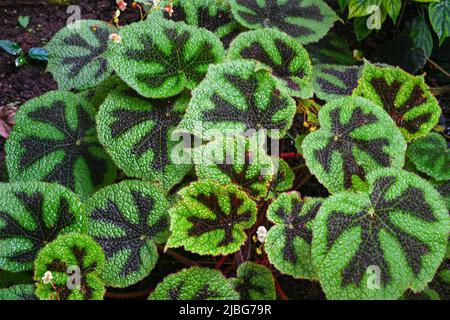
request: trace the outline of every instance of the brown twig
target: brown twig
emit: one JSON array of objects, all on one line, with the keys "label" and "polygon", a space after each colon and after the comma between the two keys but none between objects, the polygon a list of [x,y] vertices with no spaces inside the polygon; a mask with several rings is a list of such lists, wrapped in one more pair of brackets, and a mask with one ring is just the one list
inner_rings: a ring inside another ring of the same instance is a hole
[{"label": "brown twig", "polygon": [[171,249],[166,249],[166,251],[164,253],[170,256],[179,262],[188,266],[198,266],[198,263],[191,260],[178,253]]},{"label": "brown twig", "polygon": [[430,88],[430,91],[432,95],[437,96],[442,95],[448,93],[450,93],[450,85],[446,85],[448,86],[438,87]]},{"label": "brown twig", "polygon": [[124,299],[143,298],[147,298],[153,290],[154,289],[149,289],[141,291],[124,293],[106,292],[104,296],[104,297],[112,299]]},{"label": "brown twig", "polygon": [[450,77],[450,73],[448,72],[440,66],[437,63],[430,59],[427,59],[428,63],[429,63],[435,68],[441,72],[448,77]]}]

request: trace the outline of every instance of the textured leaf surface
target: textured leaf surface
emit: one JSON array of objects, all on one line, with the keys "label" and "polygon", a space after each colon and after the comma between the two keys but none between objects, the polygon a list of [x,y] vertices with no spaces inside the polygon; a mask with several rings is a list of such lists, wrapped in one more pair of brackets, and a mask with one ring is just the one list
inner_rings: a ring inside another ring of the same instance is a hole
[{"label": "textured leaf surface", "polygon": [[95,110],[98,110],[101,105],[102,105],[106,98],[112,91],[127,87],[127,86],[117,75],[113,75],[108,78],[94,88],[93,88],[80,92],[80,96],[84,99],[90,104],[92,105]]},{"label": "textured leaf surface", "polygon": [[387,113],[379,107],[368,100],[358,97],[347,97],[330,102],[321,108],[319,114],[320,129],[307,135],[301,145],[306,163],[311,172],[332,192],[336,192],[351,188],[356,189],[361,188],[361,182],[365,180],[365,175],[371,170],[382,167],[403,167],[406,144],[401,133]]},{"label": "textured leaf surface", "polygon": [[323,64],[352,65],[354,65],[356,62],[354,58],[353,53],[346,39],[337,35],[333,32],[329,32],[326,36],[316,43],[312,43],[305,46],[305,48],[308,52],[310,58],[314,65]]},{"label": "textured leaf surface", "polygon": [[298,192],[292,192],[288,193],[282,193],[269,207],[267,215],[268,219],[276,224],[269,231],[267,235],[264,248],[268,255],[269,261],[279,270],[284,274],[288,274],[296,278],[314,279],[316,278],[311,256],[312,228],[312,223],[320,208],[323,200],[318,198],[308,198],[303,200]]},{"label": "textured leaf surface", "polygon": [[325,36],[336,20],[337,16],[325,2],[321,0],[230,0],[233,14],[236,20],[244,26],[252,29],[267,28],[275,28],[285,32],[299,41],[304,44],[317,41]]},{"label": "textured leaf surface", "polygon": [[275,300],[276,296],[274,279],[271,271],[267,267],[251,262],[245,262],[237,268],[237,274],[236,278],[230,279],[235,289],[239,294],[241,300]]},{"label": "textured leaf surface", "polygon": [[195,89],[184,118],[178,128],[186,130],[200,137],[207,139],[218,133],[230,134],[234,131],[238,134],[243,134],[248,130],[258,130],[263,129],[267,130],[269,136],[274,134],[272,130],[278,130],[281,138],[291,125],[296,109],[295,102],[284,89],[278,87],[278,82],[264,66],[252,61],[232,61],[210,67],[208,74],[204,81]]},{"label": "textured leaf surface", "polygon": [[329,299],[397,299],[408,288],[418,291],[422,290],[433,277],[446,252],[450,223],[448,212],[440,196],[428,182],[411,173],[397,169],[390,168],[372,171],[368,176],[370,190],[366,193],[353,193],[345,192],[334,195],[324,201],[313,226],[312,254],[322,287]]},{"label": "textured leaf surface", "polygon": [[439,38],[441,45],[446,38],[450,36],[450,0],[441,0],[437,2],[430,3],[429,8],[429,15],[430,21],[432,26]]},{"label": "textured leaf surface", "polygon": [[14,272],[26,270],[32,270],[34,260],[39,250],[47,243],[54,240],[58,234],[70,232],[85,232],[85,219],[81,207],[81,203],[77,196],[62,186],[43,183],[17,183],[13,184],[0,184],[0,268]]},{"label": "textured leaf surface", "polygon": [[47,70],[52,73],[54,78],[58,83],[59,88],[63,90],[77,89],[79,90],[91,88],[99,84],[111,74],[111,68],[103,54],[107,49],[109,36],[113,31],[106,22],[95,20],[80,20],[72,24],[70,24],[58,32],[46,46],[49,54]]},{"label": "textured leaf surface", "polygon": [[89,235],[101,246],[106,256],[106,266],[101,276],[107,286],[126,287],[139,281],[149,274],[154,267],[158,258],[158,253],[155,243],[162,243],[167,240],[169,228],[169,216],[167,212],[169,205],[161,189],[150,183],[138,181],[125,181],[100,190],[86,202],[86,209]]},{"label": "textured leaf surface", "polygon": [[179,144],[178,139],[172,139],[172,133],[181,120],[189,99],[187,95],[161,100],[143,99],[130,90],[117,90],[109,95],[97,114],[97,119],[99,139],[111,156],[113,160],[128,176],[138,177],[157,181],[166,189],[181,181],[184,175],[192,169],[192,164],[177,164],[177,158],[173,159],[172,150]]},{"label": "textured leaf surface", "polygon": [[364,97],[383,107],[390,115],[394,120],[408,141],[427,134],[438,122],[441,110],[437,101],[431,94],[428,87],[425,83],[423,76],[415,77],[405,72],[398,68],[386,67],[379,67],[366,63],[359,84],[353,93]]},{"label": "textured leaf surface", "polygon": [[33,284],[22,284],[20,285],[16,285],[9,288],[1,289],[0,290],[0,301],[3,300],[37,300],[37,298],[34,292],[35,290],[35,285]]},{"label": "textured leaf surface", "polygon": [[214,255],[231,253],[237,251],[247,238],[244,230],[249,228],[256,222],[256,204],[242,191],[235,185],[222,186],[211,181],[203,180],[193,183],[179,192],[182,198],[170,211],[172,233],[166,247],[175,247],[184,246],[185,250],[204,255],[209,254]]},{"label": "textured leaf surface", "polygon": [[408,146],[407,153],[408,158],[415,166],[419,170],[425,173],[438,181],[445,181],[450,179],[450,160],[446,141],[444,137],[437,133],[434,132],[415,140]]},{"label": "textured leaf surface", "polygon": [[[72,233],[58,237],[55,241],[50,243],[40,251],[35,262],[35,279],[39,281],[36,291],[36,295],[42,300],[101,300],[105,292],[105,288],[103,283],[99,277],[104,267],[105,261],[105,256],[101,248],[93,239],[86,235],[76,233]],[[52,282],[45,284],[42,279],[47,271],[51,272],[53,276]],[[73,289],[69,288],[68,284],[72,285]]]},{"label": "textured leaf surface", "polygon": [[450,249],[448,249],[447,254],[442,263],[438,269],[434,278],[428,285],[429,290],[431,290],[436,293],[441,300],[450,300]]},{"label": "textured leaf surface", "polygon": [[280,193],[288,190],[292,188],[295,177],[295,174],[286,161],[280,158],[272,159],[278,162],[278,167],[272,180],[270,184],[269,189],[268,199],[277,197],[276,196]]},{"label": "textured leaf surface", "polygon": [[209,65],[221,62],[224,56],[224,49],[219,39],[207,30],[153,16],[149,20],[131,24],[121,29],[120,34],[123,41],[110,43],[108,59],[116,72],[124,81],[141,95],[146,97],[157,98],[171,97],[180,93],[185,88],[192,89],[204,78]]},{"label": "textured leaf surface", "polygon": [[85,100],[72,93],[63,91],[53,91],[42,96],[31,100],[21,107],[15,118],[16,124],[6,144],[6,158],[8,171],[11,181],[27,181],[34,180],[50,182],[56,182],[73,190],[83,198],[87,197],[99,188],[112,182],[115,178],[116,170],[109,157],[98,142],[94,118],[94,110]]},{"label": "textured leaf surface", "polygon": [[362,68],[358,66],[328,65],[316,65],[313,69],[313,85],[314,91],[318,98],[328,102],[344,96],[349,96],[358,85],[358,81],[361,74]]},{"label": "textured leaf surface", "polygon": [[239,300],[239,295],[233,288],[230,282],[226,280],[220,271],[207,268],[192,267],[166,277],[162,282],[158,284],[154,292],[150,295],[149,300]]},{"label": "textured leaf surface", "polygon": [[252,59],[260,62],[269,67],[273,75],[278,79],[279,86],[284,87],[290,95],[306,99],[312,96],[311,80],[312,68],[307,51],[294,39],[283,32],[273,29],[265,29],[241,33],[231,44],[228,53],[228,59]]}]

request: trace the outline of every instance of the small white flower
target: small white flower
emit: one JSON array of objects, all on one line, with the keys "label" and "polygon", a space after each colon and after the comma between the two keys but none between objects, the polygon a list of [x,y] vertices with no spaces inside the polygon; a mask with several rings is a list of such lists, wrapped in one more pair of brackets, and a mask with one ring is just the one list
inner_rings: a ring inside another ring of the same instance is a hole
[{"label": "small white flower", "polygon": [[113,41],[115,43],[120,43],[122,39],[120,35],[115,33],[113,33],[109,35],[109,40]]},{"label": "small white flower", "polygon": [[259,226],[256,233],[257,237],[259,242],[264,243],[267,235],[267,229],[263,226]]},{"label": "small white flower", "polygon": [[52,272],[48,271],[47,271],[42,278],[42,279],[45,285],[46,284],[51,283],[51,282],[53,279],[53,277]]}]

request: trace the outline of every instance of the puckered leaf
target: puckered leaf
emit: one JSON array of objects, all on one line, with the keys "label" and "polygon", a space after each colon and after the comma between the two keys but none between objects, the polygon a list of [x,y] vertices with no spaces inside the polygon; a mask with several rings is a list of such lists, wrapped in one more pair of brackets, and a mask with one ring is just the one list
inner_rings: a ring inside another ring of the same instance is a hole
[{"label": "puckered leaf", "polygon": [[414,141],[408,146],[407,153],[408,158],[415,166],[419,170],[425,173],[438,181],[445,181],[450,179],[450,160],[446,141],[444,137],[437,133],[429,133],[429,134]]},{"label": "puckered leaf", "polygon": [[167,240],[169,228],[168,202],[164,195],[163,190],[148,182],[134,181],[125,181],[102,189],[87,201],[86,208],[89,235],[101,246],[106,255],[106,265],[101,277],[107,286],[124,287],[134,284],[147,276],[154,267],[158,258],[158,253],[155,243],[161,243]]},{"label": "puckered leaf", "polygon": [[440,299],[445,300],[450,300],[450,249],[448,249],[446,256],[441,264],[438,269],[434,278],[428,285],[429,290],[432,290]]},{"label": "puckered leaf", "polygon": [[361,188],[361,182],[365,180],[365,175],[371,170],[382,167],[403,167],[406,148],[406,143],[401,133],[387,113],[379,107],[366,99],[352,96],[333,101],[321,108],[319,115],[320,129],[307,135],[302,144],[302,149],[307,166],[320,182],[332,192],[336,192],[351,188],[356,189]]},{"label": "puckered leaf", "polygon": [[131,90],[118,90],[111,93],[101,107],[97,115],[99,139],[111,156],[113,160],[128,176],[137,177],[158,181],[165,189],[169,189],[175,184],[181,181],[184,175],[192,169],[192,165],[188,164],[178,163],[178,158],[173,154],[173,150],[179,143],[179,138],[172,137],[172,133],[181,120],[189,99],[187,95],[161,100],[144,99],[138,96]]},{"label": "puckered leaf", "polygon": [[167,243],[167,247],[175,247],[184,246],[185,249],[195,253],[206,255],[228,254],[237,251],[247,238],[244,230],[249,228],[256,222],[256,204],[242,191],[237,186],[232,184],[225,186],[220,185],[212,181],[202,180],[194,183],[178,192],[182,198],[170,211],[172,234]]},{"label": "puckered leaf", "polygon": [[353,52],[350,47],[347,40],[344,38],[339,36],[332,32],[329,32],[326,36],[316,43],[312,43],[305,46],[306,51],[307,50],[311,60],[314,65],[323,64],[351,65],[355,65],[356,61],[353,55]]},{"label": "puckered leaf", "polygon": [[239,294],[241,300],[275,300],[276,296],[274,279],[271,271],[267,267],[251,262],[245,262],[237,268],[237,277],[230,279],[235,289]]},{"label": "puckered leaf", "polygon": [[0,301],[3,300],[37,300],[37,298],[34,292],[35,290],[35,285],[33,284],[22,284],[20,285],[16,285],[8,288],[0,289]]},{"label": "puckered leaf", "polygon": [[444,182],[439,184],[436,186],[435,187],[437,190],[441,195],[446,203],[448,209],[450,210],[450,180],[448,180]]},{"label": "puckered leaf", "polygon": [[199,179],[208,179],[213,180],[225,185],[231,183],[239,185],[248,194],[253,198],[257,199],[266,196],[271,183],[274,177],[275,169],[270,156],[268,156],[264,149],[254,140],[238,136],[233,138],[218,139],[208,144],[195,149],[194,159],[196,172]]},{"label": "puckered leaf", "polygon": [[361,74],[362,68],[358,66],[330,65],[316,65],[313,69],[313,85],[314,91],[318,98],[328,102],[339,98],[345,96],[351,95],[353,91],[358,85],[358,81]]},{"label": "puckered leaf", "polygon": [[278,81],[271,75],[269,70],[258,63],[250,60],[246,61],[242,60],[223,63],[215,66],[211,66],[207,76],[194,91],[185,116],[179,127],[205,139],[209,139],[218,133],[228,134],[233,133],[251,135],[247,131],[267,130],[269,136],[275,135],[274,130],[279,130],[279,136],[283,137],[291,125],[296,109],[296,103],[283,88],[278,88]]},{"label": "puckered leaf", "polygon": [[65,90],[75,89],[82,90],[94,87],[111,75],[111,68],[103,54],[107,51],[109,35],[114,31],[106,22],[95,20],[80,20],[67,26],[59,31],[46,46],[49,55],[47,70],[52,73],[60,89]]},{"label": "puckered leaf", "polygon": [[370,100],[383,107],[390,115],[394,120],[408,141],[427,134],[438,122],[441,111],[437,100],[433,97],[429,91],[429,87],[425,84],[424,76],[415,77],[405,72],[398,68],[386,67],[378,67],[367,62],[363,70],[359,84],[354,93]]},{"label": "puckered leaf", "polygon": [[108,78],[94,88],[93,88],[80,92],[79,95],[89,103],[92,105],[95,110],[98,110],[105,100],[108,95],[113,91],[122,88],[126,88],[127,86],[117,75],[113,75]]},{"label": "puckered leaf", "polygon": [[278,167],[272,180],[269,187],[269,193],[268,197],[275,197],[277,194],[292,188],[295,177],[294,173],[286,161],[280,158],[272,160],[278,162]]},{"label": "puckered leaf", "polygon": [[121,29],[120,34],[122,41],[110,43],[108,59],[116,72],[123,80],[140,94],[146,97],[157,98],[171,97],[178,94],[186,88],[192,89],[204,78],[209,65],[221,62],[224,56],[224,49],[219,39],[209,31],[192,26],[167,20],[153,15],[149,20],[131,24]]},{"label": "puckered leaf", "polygon": [[284,87],[290,95],[306,99],[312,96],[311,80],[312,68],[307,51],[303,47],[300,43],[283,32],[273,29],[264,29],[241,33],[231,44],[228,53],[228,59],[253,59],[262,63],[270,68],[273,75],[278,79],[279,86]]},{"label": "puckered leaf", "polygon": [[260,1],[256,0],[230,0],[233,14],[236,20],[244,26],[252,29],[267,28],[275,28],[285,32],[299,41],[304,44],[317,41],[325,36],[336,20],[337,16],[333,11],[324,1],[320,0],[264,0]]},{"label": "puckered leaf", "polygon": [[276,224],[269,231],[266,238],[264,248],[268,255],[269,261],[279,270],[284,274],[288,274],[296,278],[314,279],[316,278],[311,256],[312,226],[313,221],[319,210],[323,200],[318,198],[307,198],[304,202],[298,192],[282,193],[269,207],[267,215],[268,219]]},{"label": "puckered leaf", "polygon": [[110,183],[115,179],[116,169],[109,157],[98,142],[94,118],[94,110],[86,101],[73,93],[62,91],[53,91],[42,96],[31,100],[21,107],[15,117],[16,123],[5,147],[8,171],[11,181],[37,181],[56,182],[73,190],[83,198],[87,197],[101,187]]},{"label": "puckered leaf", "polygon": [[[100,279],[100,275],[105,265],[105,256],[100,246],[90,237],[84,234],[70,233],[59,237],[54,241],[50,243],[40,251],[35,262],[35,280],[40,281],[36,290],[36,295],[42,300],[101,300],[105,292],[105,288],[103,283]],[[51,282],[45,283],[43,278],[46,272],[51,272],[53,278]]]},{"label": "puckered leaf", "polygon": [[54,240],[58,234],[70,232],[85,232],[86,226],[84,216],[81,209],[81,203],[77,196],[67,189],[59,185],[36,182],[29,183],[0,184],[0,269],[16,272],[26,270],[32,270],[34,260],[39,250],[47,243]]},{"label": "puckered leaf", "polygon": [[220,271],[208,268],[192,267],[166,277],[162,282],[158,284],[154,292],[150,295],[149,300],[239,300],[239,295],[233,288],[230,282],[222,275]]},{"label": "puckered leaf", "polygon": [[408,287],[420,292],[433,277],[446,252],[448,235],[450,230],[450,220],[447,209],[441,197],[429,183],[416,175],[399,169],[387,168],[373,171],[367,177],[370,187],[369,192],[357,193],[344,192],[332,196],[324,201],[313,225],[312,256],[322,287],[329,299],[397,299]]}]

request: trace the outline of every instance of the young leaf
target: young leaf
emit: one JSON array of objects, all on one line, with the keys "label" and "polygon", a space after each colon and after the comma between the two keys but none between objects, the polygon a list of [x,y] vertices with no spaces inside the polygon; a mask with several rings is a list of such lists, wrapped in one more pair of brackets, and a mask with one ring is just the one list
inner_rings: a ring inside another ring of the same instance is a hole
[{"label": "young leaf", "polygon": [[[39,253],[35,262],[35,280],[39,281],[37,286],[36,293],[40,300],[102,300],[105,292],[105,288],[103,283],[100,279],[100,275],[104,267],[105,261],[105,256],[101,248],[93,239],[86,235],[77,233],[71,233],[59,237],[54,241],[45,246]],[[49,281],[45,281],[47,272],[50,272],[53,278]]]},{"label": "young leaf", "polygon": [[224,56],[224,49],[219,39],[207,30],[168,20],[155,16],[148,20],[131,24],[121,29],[120,34],[123,40],[119,42],[111,42],[109,50],[108,59],[116,72],[124,81],[141,95],[152,98],[161,98],[174,96],[182,92],[185,88],[192,89],[204,78],[209,65],[221,62]]},{"label": "young leaf", "polygon": [[250,130],[267,130],[269,137],[278,134],[273,130],[278,130],[279,137],[283,137],[291,125],[296,109],[296,103],[283,88],[278,88],[278,81],[271,75],[269,70],[256,62],[242,60],[240,61],[231,61],[210,67],[207,77],[194,91],[185,116],[179,125],[179,129],[185,130],[205,139],[210,139],[217,133],[229,133],[243,134]]},{"label": "young leaf", "polygon": [[16,43],[9,40],[0,40],[0,48],[2,49],[9,54],[16,56],[18,56],[23,52],[21,46]]},{"label": "young leaf", "polygon": [[166,277],[162,282],[158,284],[154,292],[150,295],[149,300],[239,300],[239,295],[233,288],[230,282],[226,280],[220,271],[208,268],[192,267]]},{"label": "young leaf", "polygon": [[308,168],[330,192],[337,192],[349,189],[360,189],[367,173],[371,170],[382,167],[396,167],[400,168],[403,166],[406,147],[405,141],[401,133],[387,113],[375,104],[363,98],[351,96],[333,101],[324,106],[320,109],[319,116],[320,129],[307,135],[302,144],[302,150]]},{"label": "young leaf", "polygon": [[336,20],[337,16],[329,6],[322,0],[265,0],[261,1],[255,0],[230,0],[232,11],[236,20],[244,26],[252,29],[269,28],[275,28],[285,32],[296,39],[303,44],[317,41],[325,36]]},{"label": "young leaf", "polygon": [[429,17],[434,30],[438,36],[441,44],[443,43],[446,38],[450,36],[450,0],[441,0],[437,2],[430,3],[428,9],[429,13]]},{"label": "young leaf", "polygon": [[43,61],[48,61],[48,52],[45,48],[35,47],[34,48],[30,48],[30,49],[28,52],[28,57],[34,60]]},{"label": "young leaf", "polygon": [[295,175],[293,171],[287,163],[282,158],[272,159],[278,162],[278,167],[272,180],[269,186],[269,191],[267,199],[271,199],[276,197],[280,193],[288,190],[292,188],[295,177]]},{"label": "young leaf", "polygon": [[362,68],[358,66],[330,65],[316,65],[313,69],[313,85],[314,91],[317,97],[325,101],[331,101],[341,97],[351,95],[353,91],[357,86],[361,74]]},{"label": "young leaf", "polygon": [[249,228],[256,222],[256,204],[242,191],[235,185],[223,186],[209,180],[200,180],[183,189],[179,193],[182,198],[170,211],[172,234],[167,243],[167,247],[177,247],[184,246],[185,250],[204,255],[211,255],[228,254],[237,251],[247,238],[244,230]]},{"label": "young leaf", "polygon": [[385,10],[386,10],[387,14],[391,17],[393,22],[396,23],[398,15],[400,14],[401,9],[402,5],[402,1],[400,0],[382,0],[382,5]]},{"label": "young leaf", "polygon": [[88,233],[102,248],[106,255],[106,265],[101,276],[106,285],[116,287],[127,287],[141,280],[148,275],[155,265],[158,258],[158,253],[155,243],[162,243],[167,240],[169,227],[169,217],[167,213],[169,205],[161,189],[150,183],[138,181],[125,181],[102,189],[87,201],[85,207],[88,224]]},{"label": "young leaf", "polygon": [[11,181],[25,181],[34,180],[50,182],[56,182],[73,190],[83,198],[87,197],[99,188],[112,182],[115,178],[116,170],[109,157],[98,142],[94,118],[94,111],[90,104],[73,93],[62,91],[54,91],[29,101],[21,107],[15,118],[16,123],[5,146],[7,167]]},{"label": "young leaf", "polygon": [[270,68],[272,73],[277,78],[280,87],[284,87],[290,95],[306,99],[312,97],[312,89],[310,84],[312,72],[312,66],[307,52],[300,43],[283,32],[273,29],[265,29],[241,33],[230,45],[228,52],[228,59],[252,59],[260,62]]},{"label": "young leaf", "polygon": [[429,183],[416,175],[399,169],[389,168],[372,171],[367,178],[371,189],[366,193],[355,193],[345,192],[334,195],[324,201],[313,226],[312,256],[322,287],[329,299],[397,299],[408,288],[421,292],[433,277],[446,252],[450,225],[448,211],[441,197]]},{"label": "young leaf", "polygon": [[363,17],[368,16],[372,12],[368,9],[372,6],[376,6],[381,7],[382,3],[383,0],[350,0],[349,3],[349,14],[348,19],[350,19],[354,17]]},{"label": "young leaf", "polygon": [[53,76],[61,90],[68,90],[73,89],[82,90],[94,87],[111,75],[111,69],[104,55],[108,45],[109,36],[113,31],[107,23],[97,20],[80,20],[67,26],[56,33],[51,40],[45,47],[48,51],[49,57],[47,69]]},{"label": "young leaf", "polygon": [[432,132],[425,136],[415,140],[409,145],[406,154],[409,159],[419,171],[423,172],[438,181],[445,181],[450,179],[450,159],[446,141],[444,137],[438,133]]},{"label": "young leaf", "polygon": [[355,89],[354,94],[362,96],[370,100],[383,107],[390,115],[394,120],[408,141],[427,134],[438,122],[441,111],[437,100],[433,97],[429,91],[429,87],[425,84],[424,76],[415,77],[398,68],[386,67],[378,67],[367,62],[364,67],[358,87]]},{"label": "young leaf", "polygon": [[110,94],[98,112],[97,117],[99,140],[104,145],[114,161],[128,176],[144,178],[157,181],[167,190],[180,181],[192,169],[192,165],[180,163],[173,153],[180,142],[172,136],[174,130],[180,122],[189,100],[187,94],[163,100],[156,100],[144,99],[138,96],[131,90],[117,90]]},{"label": "young leaf", "polygon": [[22,284],[20,285],[16,285],[8,288],[0,289],[0,301],[3,300],[38,300],[34,292],[35,290],[35,285],[33,284]]},{"label": "young leaf", "polygon": [[312,224],[315,217],[321,206],[323,200],[318,198],[307,198],[304,202],[298,192],[282,193],[269,207],[267,215],[268,219],[276,224],[269,231],[266,238],[264,248],[268,255],[269,261],[279,270],[284,274],[288,274],[296,278],[312,279],[316,278],[311,256]]},{"label": "young leaf", "polygon": [[251,262],[243,262],[237,269],[237,277],[230,279],[233,286],[239,294],[241,300],[275,300],[276,296],[274,279],[271,271],[267,267]]},{"label": "young leaf", "polygon": [[231,183],[238,185],[248,194],[253,198],[258,199],[267,195],[270,184],[273,179],[275,170],[271,158],[257,142],[240,136],[231,138],[218,139],[206,145],[197,148],[194,152],[194,160],[196,173],[199,179],[210,179],[225,185]]},{"label": "young leaf", "polygon": [[28,27],[30,18],[29,16],[19,16],[18,18],[18,22],[21,27],[25,29]]},{"label": "young leaf", "polygon": [[47,243],[53,240],[60,234],[70,232],[85,232],[86,227],[84,214],[81,209],[81,203],[77,196],[65,188],[59,185],[36,182],[30,183],[0,184],[0,268],[8,271],[17,272],[25,270],[32,270],[34,260],[39,250]]},{"label": "young leaf", "polygon": [[353,65],[356,63],[353,53],[346,39],[330,31],[326,36],[316,43],[312,43],[305,46],[310,58],[314,65],[323,64]]}]

